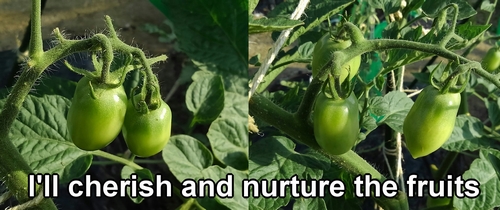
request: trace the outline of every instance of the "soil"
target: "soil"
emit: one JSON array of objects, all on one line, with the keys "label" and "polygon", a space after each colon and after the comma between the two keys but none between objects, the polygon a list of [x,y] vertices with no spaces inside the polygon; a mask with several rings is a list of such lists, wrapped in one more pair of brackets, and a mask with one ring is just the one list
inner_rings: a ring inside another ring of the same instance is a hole
[{"label": "soil", "polygon": [[[97,0],[68,1],[64,0],[48,0],[42,16],[42,28],[43,38],[47,40],[45,48],[50,47],[51,32],[56,27],[63,31],[67,38],[77,39],[106,31],[104,16],[109,15],[112,19],[115,28],[124,42],[142,48],[147,55],[154,56],[165,54],[169,57],[167,61],[154,66],[154,70],[157,74],[161,87],[162,96],[166,96],[180,73],[184,57],[180,52],[175,52],[171,44],[159,42],[159,35],[149,33],[143,29],[146,24],[152,24],[164,28],[163,21],[167,18],[148,1],[122,0],[103,1]],[[0,73],[8,71],[16,59],[16,49],[18,49],[28,24],[31,7],[31,0],[0,0]],[[69,191],[62,184],[59,191],[61,195],[54,200],[59,209],[175,209],[183,202],[174,195],[170,197],[150,198],[146,199],[139,205],[132,203],[128,197],[122,198],[107,198],[103,197],[81,198],[73,198],[63,192]],[[93,165],[87,173],[102,183],[106,180],[113,179],[120,179],[122,165],[117,164],[103,166]],[[167,166],[161,162],[161,153],[149,159],[157,161],[161,164],[140,164],[151,170],[153,174],[162,174],[164,179],[170,180],[177,187],[181,186],[169,171]],[[172,111],[185,112],[183,91],[176,91],[169,103]],[[121,153],[126,150],[126,144],[120,139],[105,148],[109,152],[115,154]],[[60,69],[61,65],[52,66],[49,75],[67,75],[64,70]],[[75,60],[85,66],[89,61],[86,57],[77,55],[68,60]],[[0,78],[0,86],[4,87],[3,82],[11,79],[4,73]],[[181,132],[182,128],[173,124],[172,135]],[[0,205],[1,209],[17,204],[12,199],[4,205]],[[106,160],[94,156],[94,161]],[[178,89],[188,88],[183,86]],[[186,122],[186,119],[179,119]]]}]

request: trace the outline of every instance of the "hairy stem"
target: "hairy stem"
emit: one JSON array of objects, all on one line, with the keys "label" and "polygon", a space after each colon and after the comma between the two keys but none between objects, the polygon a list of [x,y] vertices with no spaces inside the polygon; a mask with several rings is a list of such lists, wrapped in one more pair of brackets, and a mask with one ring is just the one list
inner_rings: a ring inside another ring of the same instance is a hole
[{"label": "hairy stem", "polygon": [[[25,98],[36,80],[47,66],[37,65],[37,59],[41,58],[43,54],[41,27],[41,0],[32,0],[31,27],[31,35],[29,52],[30,60],[26,68],[20,76],[0,113],[0,160],[3,160],[0,166],[0,179],[2,179],[9,190],[12,194],[20,203],[24,203],[30,200],[28,196],[28,174],[34,173],[12,142],[8,139],[9,130],[16,118],[19,112]],[[32,209],[57,209],[55,205],[51,199],[42,199],[39,203],[29,207]]]},{"label": "hairy stem", "polygon": [[31,34],[30,45],[29,50],[30,58],[36,58],[40,57],[43,52],[42,32],[41,29],[41,0],[32,0],[31,24]]},{"label": "hairy stem", "polygon": [[[31,199],[28,196],[28,175],[33,172],[30,167],[13,144],[8,137],[9,130],[17,116],[24,100],[34,83],[45,68],[38,67],[34,67],[24,71],[15,85],[4,106],[0,115],[0,160],[2,160],[2,164],[0,164],[0,177],[5,183],[10,192],[15,196],[20,203],[26,202]],[[43,199],[37,208],[44,209],[57,209],[52,200],[50,199]]]}]

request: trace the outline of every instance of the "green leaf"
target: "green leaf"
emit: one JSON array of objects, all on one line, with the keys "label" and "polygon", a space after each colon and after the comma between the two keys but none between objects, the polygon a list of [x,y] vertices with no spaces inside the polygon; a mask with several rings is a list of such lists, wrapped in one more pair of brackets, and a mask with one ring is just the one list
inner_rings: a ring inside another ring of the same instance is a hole
[{"label": "green leaf", "polygon": [[428,72],[423,73],[419,72],[412,72],[413,76],[421,83],[430,85],[428,84],[430,84],[429,76],[430,78],[430,73]]},{"label": "green leaf", "polygon": [[162,156],[164,161],[169,167],[174,176],[181,182],[189,178],[195,179],[203,177],[202,170],[212,165],[213,161],[213,157],[210,151],[201,142],[197,140],[192,137],[185,135],[176,135],[171,137],[169,141],[165,147],[162,152]]},{"label": "green leaf", "polygon": [[[478,77],[476,80],[477,83],[475,84],[476,86],[475,88],[477,92],[481,92],[480,91],[486,94],[494,93],[498,91],[499,90],[494,84],[487,80],[482,77]],[[480,87],[477,87],[478,86]]]},{"label": "green leaf", "polygon": [[275,78],[285,70],[288,65],[294,63],[298,62],[303,63],[310,63],[312,59],[312,55],[314,48],[314,44],[311,42],[306,42],[297,47],[297,46],[289,50],[285,54],[282,50],[278,55],[275,62],[272,65],[267,73],[263,82],[261,82],[256,92],[262,92],[273,82]]},{"label": "green leaf", "polygon": [[454,197],[453,202],[453,206],[458,209],[492,209],[500,206],[500,185],[500,171],[498,165],[500,162],[500,152],[497,150],[481,150],[479,158],[473,161],[468,171],[465,172],[462,176],[464,180],[470,179],[474,179],[478,181],[480,185],[479,187],[480,191],[479,196],[474,198],[460,198]]},{"label": "green leaf", "polygon": [[322,210],[326,210],[328,209],[326,206],[324,199],[320,198],[297,198],[299,199],[295,199],[295,202],[293,206],[293,210],[304,210],[309,209]]},{"label": "green leaf", "polygon": [[303,25],[303,22],[299,20],[292,20],[285,17],[263,18],[258,19],[254,19],[250,17],[249,25],[249,29],[248,33],[250,34],[261,33],[284,30],[297,27],[298,26]]},{"label": "green leaf", "polygon": [[35,90],[32,91],[32,94],[40,97],[44,95],[60,95],[64,97],[69,99],[73,98],[77,83],[67,79],[63,79],[63,78],[52,76],[54,77],[48,77],[41,80],[40,85],[36,86],[35,85]]},{"label": "green leaf", "polygon": [[403,128],[402,130],[404,120],[409,111],[413,104],[413,102],[405,93],[397,91],[392,91],[385,95],[384,98],[388,103],[389,111],[385,116],[379,123],[385,123],[395,131],[398,132],[403,133]]},{"label": "green leaf", "polygon": [[260,54],[259,54],[252,56],[249,60],[249,64],[252,65],[257,66],[261,66],[260,59]]},{"label": "green leaf", "polygon": [[[41,78],[39,84],[35,86],[33,90],[29,93],[35,96],[41,97],[45,95],[60,95],[64,97],[69,99],[73,98],[74,92],[76,88],[76,82],[70,80],[55,76],[51,76],[49,77],[45,77]],[[4,88],[0,89],[0,99],[6,98],[12,90],[11,86],[10,88]]]},{"label": "green leaf", "polygon": [[295,111],[299,106],[303,95],[308,84],[305,82],[289,82],[288,86],[289,85],[292,85],[289,90],[285,91],[281,90],[273,92],[264,92],[263,95],[273,101],[278,105],[284,109],[286,110]]},{"label": "green leaf", "polygon": [[221,77],[207,71],[198,71],[192,76],[193,82],[189,87],[186,94],[186,105],[188,109],[192,112],[194,117],[193,121],[199,123],[209,123],[218,117],[220,113],[224,107],[224,87],[223,82]]},{"label": "green leaf", "polygon": [[139,85],[140,85],[141,79],[141,73],[139,70],[135,70],[133,71],[128,73],[128,74],[123,84],[123,86],[128,97],[129,95],[130,97],[130,91],[131,93],[132,89]]},{"label": "green leaf", "polygon": [[248,42],[248,9],[249,5],[248,1],[216,0],[196,0],[192,1],[176,0],[150,0],[153,4],[159,8],[174,25],[174,31],[178,40],[180,49],[195,61],[209,65],[215,65],[217,69],[235,74],[247,76]]},{"label": "green leaf", "polygon": [[217,207],[219,210],[221,204],[231,209],[247,209],[248,207],[247,201],[243,199],[241,194],[242,190],[242,180],[249,178],[246,173],[236,170],[231,167],[222,168],[218,166],[211,166],[213,161],[211,153],[202,143],[191,137],[186,135],[179,135],[177,136],[173,136],[163,151],[163,158],[176,178],[181,182],[188,178],[197,180],[202,179],[209,179],[214,181],[215,183],[222,179],[226,179],[226,175],[230,174],[234,176],[234,179],[232,183],[234,196],[233,198],[221,198],[217,196],[215,199],[206,199],[200,198],[196,200],[207,209],[211,209]]},{"label": "green leaf", "polygon": [[[291,140],[285,137],[275,136],[262,139],[257,142],[252,144],[250,150],[250,161],[249,165],[250,173],[250,179],[263,180],[274,180],[289,179],[296,174],[298,179],[320,179],[323,175],[323,170],[328,170],[330,166],[331,162],[323,156],[319,156],[314,154],[301,154],[294,151],[295,145]],[[250,209],[277,209],[288,204],[291,197],[289,188],[284,198],[271,198],[255,197],[251,196],[249,199],[250,205]]]},{"label": "green leaf", "polygon": [[426,0],[406,0],[407,4],[407,5],[403,10],[403,16],[405,17],[409,14],[415,10],[418,10],[425,1]]},{"label": "green leaf", "polygon": [[495,148],[500,149],[496,140],[487,137],[486,133],[484,131],[484,126],[482,122],[478,119],[471,116],[461,115],[457,117],[453,131],[450,138],[445,143],[442,147],[443,148],[449,151],[455,151],[459,152],[467,150],[472,151],[482,149]]},{"label": "green leaf", "polygon": [[468,22],[464,24],[457,25],[455,33],[459,36],[466,40],[465,42],[459,42],[454,39],[451,39],[449,43],[447,44],[447,48],[457,49],[461,49],[467,47],[477,41],[490,26],[491,25],[472,25],[472,22]]},{"label": "green leaf", "polygon": [[[224,107],[220,115],[221,118],[226,118],[241,117],[245,119],[248,117],[248,98],[249,97],[238,94],[231,92],[227,92],[226,90],[225,95],[225,102]],[[243,123],[246,124],[247,122]]]},{"label": "green leaf", "polygon": [[324,198],[326,205],[328,209],[339,209],[362,210],[361,206],[363,203],[363,199],[355,197],[355,188],[353,182],[355,177],[344,170],[340,168],[333,162],[331,162],[331,166],[329,169],[325,169],[325,172],[322,180],[341,180],[345,185],[345,192],[344,196],[337,198],[333,197],[329,195]]},{"label": "green leaf", "polygon": [[219,76],[223,78],[225,91],[227,91],[237,93],[241,95],[245,95],[248,94],[248,74],[244,75],[235,74],[238,72],[233,72],[223,71],[219,69],[215,66],[197,62],[193,60],[193,62],[200,70],[212,72],[214,74]]},{"label": "green leaf", "polygon": [[227,72],[220,72],[219,74],[223,79],[224,77],[224,86],[226,91],[228,92],[232,92],[237,93],[243,96],[247,96],[249,90],[248,87],[249,82],[248,75],[243,76],[234,74],[231,74]]},{"label": "green leaf", "polygon": [[390,112],[389,102],[387,101],[385,97],[380,96],[377,96],[370,98],[369,104],[370,104],[369,108],[371,113],[372,113],[378,116],[383,116]]},{"label": "green leaf", "polygon": [[492,13],[495,11],[495,4],[490,3],[490,1],[483,0],[485,1],[482,1],[480,9],[484,11],[486,11]]},{"label": "green leaf", "polygon": [[[397,68],[401,66],[415,62],[431,56],[432,54],[414,50],[408,49],[393,49],[388,51],[388,55],[386,60],[384,63],[384,69],[391,70]],[[444,37],[448,30],[441,30],[436,33],[428,33],[424,35],[422,31],[424,27],[419,26],[416,28],[410,28],[406,27],[400,32],[403,40],[414,41],[431,44],[437,44]]]},{"label": "green leaf", "polygon": [[375,87],[380,91],[384,90],[385,86],[385,81],[386,83],[385,76],[386,75],[380,75],[376,77],[374,81],[375,83]]},{"label": "green leaf", "polygon": [[386,14],[390,14],[396,12],[400,9],[401,1],[402,0],[368,0],[368,4],[372,6],[373,8],[382,9],[383,9],[384,13]]},{"label": "green leaf", "polygon": [[219,166],[211,166],[201,171],[205,179],[210,179],[217,183],[222,179],[226,179],[227,175],[233,175],[233,183],[232,181],[233,189],[233,198],[223,198],[216,196],[215,200],[222,204],[230,209],[248,209],[248,200],[242,197],[242,183],[244,179],[248,179],[248,174],[244,172],[235,169],[231,167],[222,168]]},{"label": "green leaf", "polygon": [[[391,70],[407,64],[415,62],[431,56],[432,54],[414,50],[406,49],[393,49],[388,51],[388,55],[384,66],[387,70]],[[486,31],[489,26],[477,25],[473,25],[470,23],[457,26],[455,33],[464,39],[464,41],[458,41],[455,39],[451,39],[446,46],[447,49],[462,49],[471,45]],[[422,31],[424,27],[420,26],[416,28],[408,28],[410,27],[403,28],[400,32],[403,40],[407,40],[430,44],[438,44],[448,32],[450,26],[446,25],[443,29],[433,33],[430,32],[424,35]]]},{"label": "green leaf", "polygon": [[491,122],[492,126],[490,127],[494,128],[498,125],[500,125],[500,98],[495,101],[487,101],[485,104],[488,110],[488,118]]},{"label": "green leaf", "polygon": [[233,117],[231,118],[219,118],[212,123],[207,134],[215,157],[223,163],[239,170],[244,170],[248,169],[248,118]]},{"label": "green leaf", "polygon": [[[132,173],[137,175],[137,181],[139,182],[144,179],[153,181],[154,180],[153,175],[150,170],[146,168],[140,169],[136,169],[132,168],[126,165],[122,168],[121,175],[122,180],[132,179],[131,178]],[[128,196],[133,202],[137,204],[141,203],[144,199],[143,197],[142,197],[138,194],[135,198],[130,195],[131,191],[130,187],[127,187],[126,191]]]},{"label": "green leaf", "polygon": [[384,29],[382,33],[382,37],[384,38],[393,39],[398,39],[399,31],[399,24],[397,21],[389,23],[388,25],[386,21],[383,22],[387,25]]},{"label": "green leaf", "polygon": [[178,79],[179,86],[180,85],[185,84],[192,81],[192,76],[196,73],[198,69],[197,68],[192,62],[188,62],[187,64],[183,65],[183,67],[180,75]]},{"label": "green leaf", "polygon": [[258,4],[259,0],[248,0],[249,5],[248,10],[248,14],[251,15],[255,9]]},{"label": "green leaf", "polygon": [[363,118],[363,121],[361,125],[366,130],[365,134],[367,134],[376,129],[378,126],[375,118],[368,113],[366,113]]},{"label": "green leaf", "polygon": [[[298,38],[307,33],[330,17],[344,10],[348,6],[354,2],[353,0],[311,0],[304,12],[304,14],[308,14],[302,16],[301,19],[304,23],[304,26],[299,27],[295,28],[291,34],[289,39],[285,43],[283,47],[285,47],[289,45],[298,39]],[[291,0],[289,1],[285,1],[276,6],[267,16],[271,18],[273,17],[284,16],[289,17],[294,11],[298,4],[299,0]]]},{"label": "green leaf", "polygon": [[204,209],[208,210],[212,209],[223,210],[232,210],[227,207],[223,205],[217,200],[212,198],[207,197],[203,197],[201,198],[197,198],[196,200]]},{"label": "green leaf", "polygon": [[[464,0],[448,0],[436,1],[432,1],[426,0],[428,1],[425,1],[421,8],[426,14],[432,17],[436,17],[441,10],[448,5],[452,3],[453,3],[457,4],[459,9],[458,20],[466,19],[467,18],[471,17],[477,13],[471,5],[469,5],[468,1]],[[448,17],[450,17],[451,13],[452,9],[448,10]]]},{"label": "green leaf", "polygon": [[[25,100],[18,116],[12,126],[8,136],[35,173],[55,173],[59,174],[60,183],[66,183],[85,174],[92,162],[92,155],[88,152],[77,148],[69,139],[69,134],[67,130],[66,114],[69,108],[70,102],[68,99],[57,95],[46,95],[42,97],[37,97],[28,95]],[[6,100],[0,100],[0,107],[4,106]]]}]

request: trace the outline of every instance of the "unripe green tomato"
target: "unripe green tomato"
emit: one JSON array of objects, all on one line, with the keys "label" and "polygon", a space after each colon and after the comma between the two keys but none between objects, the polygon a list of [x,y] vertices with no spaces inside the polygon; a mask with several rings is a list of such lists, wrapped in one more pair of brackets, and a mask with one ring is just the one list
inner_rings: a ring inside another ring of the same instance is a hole
[{"label": "unripe green tomato", "polygon": [[439,93],[439,90],[432,86],[428,86],[420,93],[405,119],[403,126],[403,130],[406,141],[406,145],[413,158],[423,157],[439,149],[448,139],[451,135],[453,130],[461,99],[460,93],[451,93],[443,94]]},{"label": "unripe green tomato", "polygon": [[489,49],[489,50],[486,54],[481,63],[482,67],[487,71],[491,73],[498,69],[500,66],[500,51],[498,48],[494,47],[493,47]]},{"label": "unripe green tomato", "polygon": [[326,97],[324,93],[320,92],[316,98],[313,116],[314,124],[314,133],[317,143],[328,153],[332,155],[340,155],[345,153],[351,149],[358,139],[359,129],[359,120],[358,101],[355,95],[351,94],[347,99],[339,99],[335,100]]},{"label": "unripe green tomato", "polygon": [[90,151],[100,149],[106,146],[114,140],[118,135],[123,124],[126,110],[127,97],[125,92],[123,86],[115,88],[110,88],[94,83],[92,85],[96,98],[94,99],[91,94],[91,88],[89,84],[89,78],[84,77],[78,82],[71,105],[68,112],[67,121],[68,131],[71,139],[75,145],[81,149]]},{"label": "unripe green tomato", "polygon": [[130,99],[127,105],[127,110],[122,130],[122,133],[128,148],[134,154],[140,157],[148,157],[156,154],[162,150],[168,142],[171,134],[172,111],[164,101],[161,101],[160,107],[154,110],[151,110],[147,113],[141,113],[137,112]]},{"label": "unripe green tomato", "polygon": [[[347,48],[353,43],[349,40],[335,40],[331,38],[329,33],[327,33],[317,42],[314,48],[312,62],[312,71],[313,77],[316,77],[321,69],[331,60],[336,61],[332,54],[336,51],[342,50]],[[353,58],[346,63],[341,67],[342,71],[340,77],[340,82],[343,82],[346,78],[349,73],[349,80],[352,80],[356,75],[359,69],[361,61],[361,57],[360,55]],[[326,76],[320,78],[320,80],[325,81],[328,75],[324,75]]]}]

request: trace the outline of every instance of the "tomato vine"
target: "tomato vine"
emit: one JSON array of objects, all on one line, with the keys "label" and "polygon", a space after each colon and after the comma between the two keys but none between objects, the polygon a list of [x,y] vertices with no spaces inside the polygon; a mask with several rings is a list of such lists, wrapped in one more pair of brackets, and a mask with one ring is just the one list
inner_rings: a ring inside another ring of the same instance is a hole
[{"label": "tomato vine", "polygon": [[[443,75],[436,82],[432,73],[430,81],[434,87],[430,86],[421,93],[421,98],[426,98],[431,88],[439,90],[433,95],[436,99],[442,96],[454,96],[452,108],[443,119],[447,119],[445,136],[436,141],[432,149],[425,149],[425,154],[416,151],[423,145],[414,145],[415,142],[432,139],[425,135],[419,140],[414,139],[420,134],[414,134],[410,131],[409,125],[414,123],[406,123],[404,132],[408,148],[415,158],[426,155],[439,148],[450,136],[456,122],[450,119],[455,119],[457,113],[461,114],[468,113],[467,98],[465,91],[472,73],[493,84],[496,88],[500,88],[500,81],[498,75],[484,68],[480,62],[466,58],[467,53],[480,42],[490,38],[478,33],[473,41],[464,39],[457,26],[459,18],[459,5],[452,3],[441,8],[433,14],[434,26],[426,34],[439,34],[431,41],[411,40],[408,36],[404,39],[393,34],[394,38],[365,39],[364,31],[366,27],[362,30],[345,18],[338,23],[335,32],[340,33],[346,33],[351,45],[333,49],[321,55],[311,54],[313,77],[306,87],[304,92],[299,94],[300,99],[298,108],[290,110],[281,108],[278,101],[270,100],[268,93],[254,93],[249,100],[249,104],[251,116],[276,128],[293,139],[327,156],[342,169],[353,175],[369,173],[381,181],[386,179],[356,153],[350,150],[346,153],[338,152],[328,152],[332,147],[319,146],[325,142],[320,134],[313,132],[313,124],[319,120],[314,118],[310,124],[311,111],[315,115],[318,107],[314,108],[315,99],[323,94],[322,88],[328,75],[342,75],[345,67],[352,58],[376,52],[386,52],[396,49],[417,51],[425,55],[435,55],[448,60],[449,64]],[[376,73],[375,78],[365,83],[361,78],[357,79],[363,95],[358,96],[362,103],[360,118],[363,123],[367,117],[372,118],[368,114],[370,98],[369,91],[374,87],[380,90],[379,78],[391,73],[400,76],[392,85],[403,86],[400,66],[396,65],[389,66]],[[439,113],[432,111],[431,105],[437,110],[441,110],[440,105],[423,104],[424,99],[417,100],[413,108],[421,110],[412,112],[417,114],[408,114],[408,122],[413,120],[417,126],[424,126],[431,123],[417,120],[418,116],[432,116],[428,119],[441,119]],[[393,209],[409,209],[407,198],[403,196],[386,200],[378,200],[377,204]],[[393,21],[394,30],[407,32],[403,29],[419,31],[409,27],[420,19],[426,17],[427,13],[422,15],[407,23],[404,18],[399,22]],[[452,151],[439,169],[439,176],[434,179],[441,179],[447,172],[457,153]],[[260,75],[258,73],[254,76],[253,85],[258,82],[255,78],[265,78],[266,85],[275,78],[277,74]],[[462,56],[451,49],[457,43],[467,43],[460,46],[467,49]],[[343,120],[323,129],[336,129],[348,120]],[[391,125],[391,129],[398,134],[401,142],[402,126],[395,128],[396,125]],[[315,64],[315,60],[322,55],[331,59],[322,59],[321,69]],[[327,29],[322,31],[324,36],[332,36],[329,23]],[[303,33],[303,27],[295,30],[295,39]],[[342,88],[337,83],[332,94]],[[442,102],[442,110],[449,110],[445,105],[449,102]],[[415,32],[414,36],[432,37]],[[284,60],[291,60],[285,57],[275,63],[281,64]],[[320,16],[329,22],[330,15]],[[451,16],[453,20],[448,24],[445,19]],[[298,49],[307,47],[307,43],[302,43]],[[316,44],[322,46],[321,37]],[[400,55],[400,59],[411,59]],[[423,114],[424,110],[434,114]],[[368,128],[365,135],[373,130]],[[359,142],[365,138],[360,135]],[[390,206],[391,201],[398,204]],[[405,60],[403,64],[412,63]],[[416,9],[420,6],[411,5]],[[402,87],[396,90],[402,92]],[[385,117],[377,120],[384,121]],[[309,36],[303,39],[310,40]],[[402,11],[406,14],[410,11]]]}]

